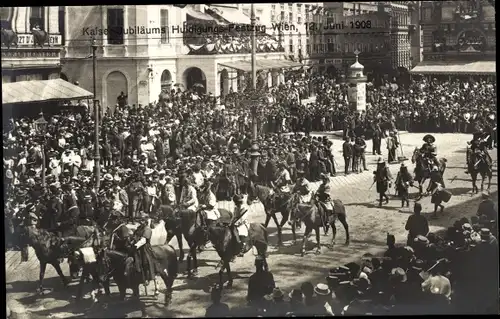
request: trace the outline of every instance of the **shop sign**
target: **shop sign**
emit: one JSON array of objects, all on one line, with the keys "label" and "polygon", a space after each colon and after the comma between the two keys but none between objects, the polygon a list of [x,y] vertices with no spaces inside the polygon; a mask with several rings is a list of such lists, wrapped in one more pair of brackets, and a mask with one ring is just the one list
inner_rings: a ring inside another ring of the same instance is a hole
[{"label": "shop sign", "polygon": [[16,59],[31,58],[59,58],[60,50],[53,50],[35,49],[27,50],[7,49],[1,49],[1,58],[12,58]]},{"label": "shop sign", "polygon": [[[17,34],[18,40],[18,45],[21,46],[25,46],[32,45],[34,44],[33,35],[34,34]],[[51,45],[62,45],[62,36],[60,35],[50,35],[49,34],[48,39],[44,45],[50,44]]]}]

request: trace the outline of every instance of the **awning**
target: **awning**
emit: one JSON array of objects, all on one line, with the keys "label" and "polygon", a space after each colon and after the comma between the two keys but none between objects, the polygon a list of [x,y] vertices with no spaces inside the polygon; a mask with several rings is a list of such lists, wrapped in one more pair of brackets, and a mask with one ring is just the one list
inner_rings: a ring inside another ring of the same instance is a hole
[{"label": "awning", "polygon": [[224,8],[219,7],[215,8],[210,8],[214,12],[219,15],[230,23],[239,24],[239,25],[243,24],[250,25],[251,23],[250,17],[244,14],[244,13],[237,9],[233,8]]},{"label": "awning", "polygon": [[11,104],[37,102],[82,99],[94,97],[93,93],[62,79],[55,79],[51,80],[45,80],[23,81],[3,84],[2,93],[2,104]]},{"label": "awning", "polygon": [[496,61],[487,61],[465,62],[446,62],[424,61],[411,70],[410,73],[415,74],[483,74],[496,74]]},{"label": "awning", "polygon": [[[256,67],[257,71],[262,70],[287,68],[302,67],[304,64],[300,63],[287,60],[277,60],[268,59],[264,60],[256,60]],[[220,65],[239,70],[246,72],[251,72],[251,65],[252,65],[251,61],[244,60],[240,60],[236,61],[229,62],[219,63]]]},{"label": "awning", "polygon": [[213,17],[210,15],[200,11],[190,8],[186,8],[186,14],[195,19],[207,21],[212,21],[216,22],[217,20]]}]

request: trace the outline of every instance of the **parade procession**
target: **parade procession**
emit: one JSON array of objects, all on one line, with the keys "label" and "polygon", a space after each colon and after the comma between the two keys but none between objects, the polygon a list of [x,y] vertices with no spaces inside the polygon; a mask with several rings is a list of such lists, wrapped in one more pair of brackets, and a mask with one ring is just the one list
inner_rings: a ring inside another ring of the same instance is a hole
[{"label": "parade procession", "polygon": [[[495,5],[487,1],[376,2],[134,5],[2,7],[3,193],[7,318],[63,318],[242,317],[470,314],[499,314],[497,115]],[[324,44],[311,30],[312,23],[343,24],[345,28],[326,28]]]}]

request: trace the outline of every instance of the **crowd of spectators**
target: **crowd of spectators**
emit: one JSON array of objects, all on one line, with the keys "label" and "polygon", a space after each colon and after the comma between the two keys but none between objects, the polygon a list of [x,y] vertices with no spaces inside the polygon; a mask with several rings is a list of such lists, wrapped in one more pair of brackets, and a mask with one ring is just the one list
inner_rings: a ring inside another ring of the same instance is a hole
[{"label": "crowd of spectators", "polygon": [[[372,121],[411,131],[430,131],[471,132],[471,126],[480,125],[493,132],[492,124],[496,126],[496,84],[485,82],[457,82],[417,81],[406,90],[389,85],[382,88],[368,87],[368,110],[359,115],[348,107],[345,98],[346,86],[319,75],[299,75],[266,92],[269,105],[260,109],[258,115],[260,137],[256,141],[251,140],[251,111],[239,102],[247,97],[242,93],[233,93],[222,99],[216,97],[178,89],[166,94],[160,102],[148,105],[129,105],[124,97],[101,118],[99,155],[102,168],[100,176],[95,176],[94,121],[91,110],[82,102],[79,107],[50,117],[44,135],[37,132],[34,119],[14,118],[4,127],[3,144],[5,217],[6,223],[18,212],[34,208],[32,204],[47,203],[51,198],[65,195],[77,197],[83,218],[94,218],[105,202],[113,203],[111,208],[133,216],[140,210],[151,214],[151,200],[165,184],[175,184],[180,173],[212,175],[237,176],[237,172],[249,174],[250,150],[254,142],[259,145],[262,155],[259,164],[261,182],[266,183],[276,175],[280,163],[292,170],[306,166],[312,167],[320,152],[331,150],[332,144],[329,140],[307,136],[275,134],[282,132],[344,129],[347,134],[355,134],[359,123],[364,131]],[[331,270],[326,283],[315,285],[308,283],[290,293],[290,304],[284,302],[285,293],[271,284],[266,293],[249,299],[251,307],[258,310],[260,315],[298,315],[317,310],[322,314],[337,314],[363,311],[374,314],[408,313],[406,309],[411,300],[419,300],[414,312],[425,311],[424,305],[434,305],[437,312],[446,313],[450,311],[482,313],[490,308],[498,289],[482,291],[498,268],[493,268],[496,241],[484,219],[473,218],[456,223],[443,238],[433,234],[420,234],[409,247],[399,247],[391,240],[385,258],[371,257],[360,265],[351,264]],[[97,177],[113,186],[96,194],[93,190]],[[311,182],[319,179],[319,169],[308,169]],[[43,220],[52,218],[50,209],[37,212]],[[316,102],[304,105],[300,100],[316,94]],[[220,286],[213,289],[214,303],[219,299]],[[42,187],[42,167],[46,167],[46,187]],[[265,301],[263,295],[273,295],[273,301]],[[327,173],[333,173],[327,164],[323,166]],[[328,154],[322,161],[334,161]],[[43,164],[42,145],[46,160]],[[12,229],[6,229],[7,238]]]},{"label": "crowd of spectators", "polygon": [[256,271],[250,278],[248,284],[247,305],[231,308],[221,301],[223,289],[219,286],[213,286],[211,293],[212,304],[207,308],[206,317],[238,316],[289,317],[306,316],[374,315],[485,314],[498,313],[498,243],[490,228],[496,227],[497,217],[494,203],[488,194],[483,194],[483,200],[480,204],[476,215],[469,218],[463,217],[441,234],[430,232],[426,218],[420,214],[421,204],[415,203],[414,214],[409,217],[405,228],[409,231],[407,245],[396,244],[394,235],[387,234],[387,249],[383,255],[364,254],[361,260],[330,269],[325,278],[315,285],[310,282],[305,282],[299,287],[286,292],[277,287],[271,270],[265,270],[260,259],[255,259]]}]

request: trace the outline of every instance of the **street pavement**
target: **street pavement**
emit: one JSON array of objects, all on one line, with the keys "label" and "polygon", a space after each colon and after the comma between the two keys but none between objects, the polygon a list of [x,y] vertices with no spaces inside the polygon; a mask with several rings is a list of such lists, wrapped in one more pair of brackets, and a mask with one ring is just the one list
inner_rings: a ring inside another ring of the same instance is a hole
[{"label": "street pavement", "polygon": [[[332,251],[325,245],[330,242],[331,231],[326,239],[321,233],[322,253],[316,256],[313,249],[314,236],[310,237],[307,255],[300,258],[300,246],[291,246],[291,232],[287,224],[283,233],[284,247],[278,250],[275,246],[277,242],[275,225],[270,224],[270,245],[268,262],[277,284],[285,293],[307,281],[315,284],[324,280],[329,268],[357,260],[366,252],[378,253],[386,249],[386,232],[394,234],[398,242],[406,242],[405,224],[413,206],[401,209],[399,199],[394,199],[379,209],[374,187],[370,189],[378,156],[371,155],[371,141],[368,141],[367,153],[368,171],[344,176],[341,141],[333,137],[338,175],[331,179],[332,198],[339,199],[346,205],[352,244],[344,247],[345,234],[341,225],[337,224],[337,243]],[[218,281],[218,271],[214,268],[220,259],[213,249],[208,249],[199,256],[199,274],[197,279],[188,280],[183,272],[176,278],[172,304],[166,309],[162,303],[163,294],[157,300],[145,296],[141,286],[141,309],[132,308],[131,303],[119,303],[116,286],[112,288],[113,300],[106,306],[93,304],[87,299],[76,305],[73,299],[76,291],[75,282],[65,291],[53,268],[47,267],[45,286],[54,290],[43,296],[34,295],[37,284],[39,265],[32,249],[28,263],[20,263],[20,252],[6,252],[6,263],[7,299],[17,299],[35,316],[64,317],[160,317],[171,316],[180,317],[203,316],[205,309],[210,303],[209,286]],[[435,134],[438,156],[447,158],[448,164],[445,176],[446,187],[454,194],[443,213],[436,218],[431,218],[433,207],[428,196],[420,200],[433,232],[443,230],[459,217],[475,215],[481,194],[471,194],[470,176],[465,174],[465,154],[466,142],[472,138],[468,134]],[[223,301],[231,307],[245,304],[245,300],[248,278],[254,271],[254,255],[251,251],[231,264],[234,279],[233,288],[224,291]],[[408,133],[400,136],[404,156],[410,159],[414,148],[422,145],[423,134]],[[252,222],[263,222],[265,218],[261,203],[251,205],[248,219]],[[496,149],[490,152],[494,162],[494,175],[490,191],[496,202],[498,195]],[[389,166],[394,179],[399,169],[399,163]],[[232,209],[232,202],[221,202],[218,207]],[[63,272],[68,275],[68,266],[64,263]],[[297,238],[301,240],[303,230],[299,230]],[[409,159],[406,163],[413,171],[413,166]],[[382,149],[385,159],[388,150]],[[175,238],[171,243],[177,247]],[[153,291],[152,283],[148,292]],[[393,196],[394,188],[389,193]],[[186,269],[183,263],[181,270]]]}]

